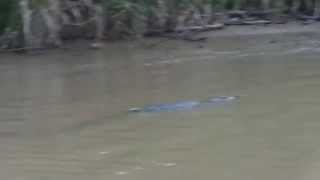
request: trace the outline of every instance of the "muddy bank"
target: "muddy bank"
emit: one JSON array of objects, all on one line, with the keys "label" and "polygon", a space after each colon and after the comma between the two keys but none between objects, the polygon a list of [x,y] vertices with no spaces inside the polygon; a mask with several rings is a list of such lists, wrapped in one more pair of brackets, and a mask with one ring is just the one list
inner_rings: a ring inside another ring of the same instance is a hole
[{"label": "muddy bank", "polygon": [[[121,48],[128,49],[134,48],[135,49],[152,50],[156,50],[163,47],[170,46],[176,46],[180,49],[184,49],[190,47],[194,47],[197,49],[212,45],[216,47],[220,46],[225,41],[230,41],[242,39],[245,40],[256,39],[259,44],[259,40],[263,39],[271,44],[279,42],[275,39],[286,39],[286,41],[302,41],[307,40],[299,37],[308,37],[316,41],[318,38],[320,41],[320,24],[317,23],[309,25],[302,25],[298,22],[291,22],[293,23],[284,24],[261,26],[262,25],[248,26],[229,26],[223,29],[224,30],[203,32],[196,35],[196,37],[203,37],[207,40],[193,42],[189,41],[180,40],[163,37],[159,37],[149,38],[144,37],[132,38],[125,40],[110,42],[104,42],[102,49],[97,51],[103,51],[107,49]],[[85,41],[70,41],[64,45],[63,49],[66,51],[70,50],[83,49],[83,50],[90,49],[92,50],[89,45],[90,45],[91,41]],[[229,44],[231,50],[232,48],[232,44]],[[198,46],[199,44],[204,46]],[[224,47],[227,49],[229,47]],[[236,42],[233,43],[237,44]]]},{"label": "muddy bank", "polygon": [[[252,41],[258,44],[265,43],[275,44],[280,43],[281,39],[286,39],[286,41],[298,42],[305,41],[304,36],[315,41],[320,38],[320,24],[316,23],[308,25],[303,25],[298,22],[291,22],[293,23],[282,24],[243,26],[229,26],[222,30],[216,31],[211,31],[198,33],[195,37],[204,38],[206,40],[193,42],[191,41],[185,41],[181,39],[175,39],[163,37],[155,37],[151,38],[141,37],[134,37],[124,40],[108,42],[109,41],[103,42],[99,48],[92,48],[92,41],[88,40],[82,40],[66,41],[60,48],[50,49],[41,49],[26,53],[26,51],[22,51],[22,53],[14,53],[20,55],[43,55],[65,53],[78,53],[82,54],[85,53],[108,52],[117,49],[122,48],[126,50],[131,49],[141,51],[153,51],[160,50],[164,47],[171,46],[169,47],[176,46],[171,50],[180,49],[198,49],[214,47],[220,49],[219,47],[222,46],[224,50],[228,49],[232,50],[235,45],[231,43],[235,40]],[[0,51],[2,57],[10,56],[13,51]],[[228,44],[228,46],[224,46],[222,44]]]},{"label": "muddy bank", "polygon": [[241,36],[245,36],[249,35],[254,36],[262,35],[283,34],[305,33],[320,33],[319,28],[320,28],[320,24],[314,23],[315,24],[305,25],[300,24],[302,23],[296,22],[290,22],[292,23],[282,24],[277,24],[261,26],[231,26],[222,31],[218,31],[210,33],[206,33],[207,36],[214,37],[226,37]]}]

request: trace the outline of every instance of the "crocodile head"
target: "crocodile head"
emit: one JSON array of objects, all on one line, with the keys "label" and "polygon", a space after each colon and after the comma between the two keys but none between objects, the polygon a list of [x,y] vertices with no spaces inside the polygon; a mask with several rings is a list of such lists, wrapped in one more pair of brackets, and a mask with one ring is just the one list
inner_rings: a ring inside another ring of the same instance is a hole
[{"label": "crocodile head", "polygon": [[135,107],[133,108],[129,108],[128,111],[131,112],[140,112],[144,109],[141,108]]}]

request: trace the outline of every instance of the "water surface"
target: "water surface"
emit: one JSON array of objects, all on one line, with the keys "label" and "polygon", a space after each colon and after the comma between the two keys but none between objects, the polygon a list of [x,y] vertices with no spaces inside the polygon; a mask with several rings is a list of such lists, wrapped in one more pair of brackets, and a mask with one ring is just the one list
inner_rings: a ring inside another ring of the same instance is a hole
[{"label": "water surface", "polygon": [[[312,180],[319,179],[320,157],[320,70],[320,42],[313,35],[298,34],[296,35],[213,39],[200,48],[198,44],[169,41],[150,47],[140,42],[110,44],[102,51],[87,51],[79,50],[51,52],[47,54],[20,56],[13,55],[0,57],[0,173],[2,179],[19,180],[85,180],[90,179],[171,180],[217,179],[222,180]],[[196,111],[147,114],[131,114],[126,111],[131,107],[188,100],[204,99],[216,96],[240,96],[239,102],[228,106]],[[270,39],[275,39],[277,43],[270,43]]]}]

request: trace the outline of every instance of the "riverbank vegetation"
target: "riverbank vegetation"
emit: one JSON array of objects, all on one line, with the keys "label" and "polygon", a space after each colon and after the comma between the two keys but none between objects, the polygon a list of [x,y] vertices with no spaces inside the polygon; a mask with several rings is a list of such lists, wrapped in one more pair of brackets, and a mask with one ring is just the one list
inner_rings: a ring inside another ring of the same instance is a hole
[{"label": "riverbank vegetation", "polygon": [[[290,19],[301,20],[309,22],[319,20],[320,12],[320,0],[0,0],[0,48],[3,49],[58,47],[62,45],[64,41],[75,39],[91,39],[95,42],[100,42],[104,40],[110,40],[142,35],[147,36],[160,36],[168,33],[179,32],[186,40],[186,32],[194,31],[215,29],[219,29],[226,25],[242,25],[278,23],[284,23]],[[173,37],[180,37],[174,34]]]}]

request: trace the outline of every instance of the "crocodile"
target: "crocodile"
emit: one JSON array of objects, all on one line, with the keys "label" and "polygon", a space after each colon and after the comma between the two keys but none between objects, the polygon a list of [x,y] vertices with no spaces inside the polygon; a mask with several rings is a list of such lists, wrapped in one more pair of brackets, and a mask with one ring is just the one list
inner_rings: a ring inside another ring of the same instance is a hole
[{"label": "crocodile", "polygon": [[223,105],[237,100],[240,98],[237,96],[218,96],[216,97],[208,98],[207,100],[201,101],[178,101],[174,103],[160,104],[151,105],[140,108],[141,107],[136,107],[128,109],[129,112],[165,112],[184,111],[191,110],[202,107],[209,107],[219,105]]}]

